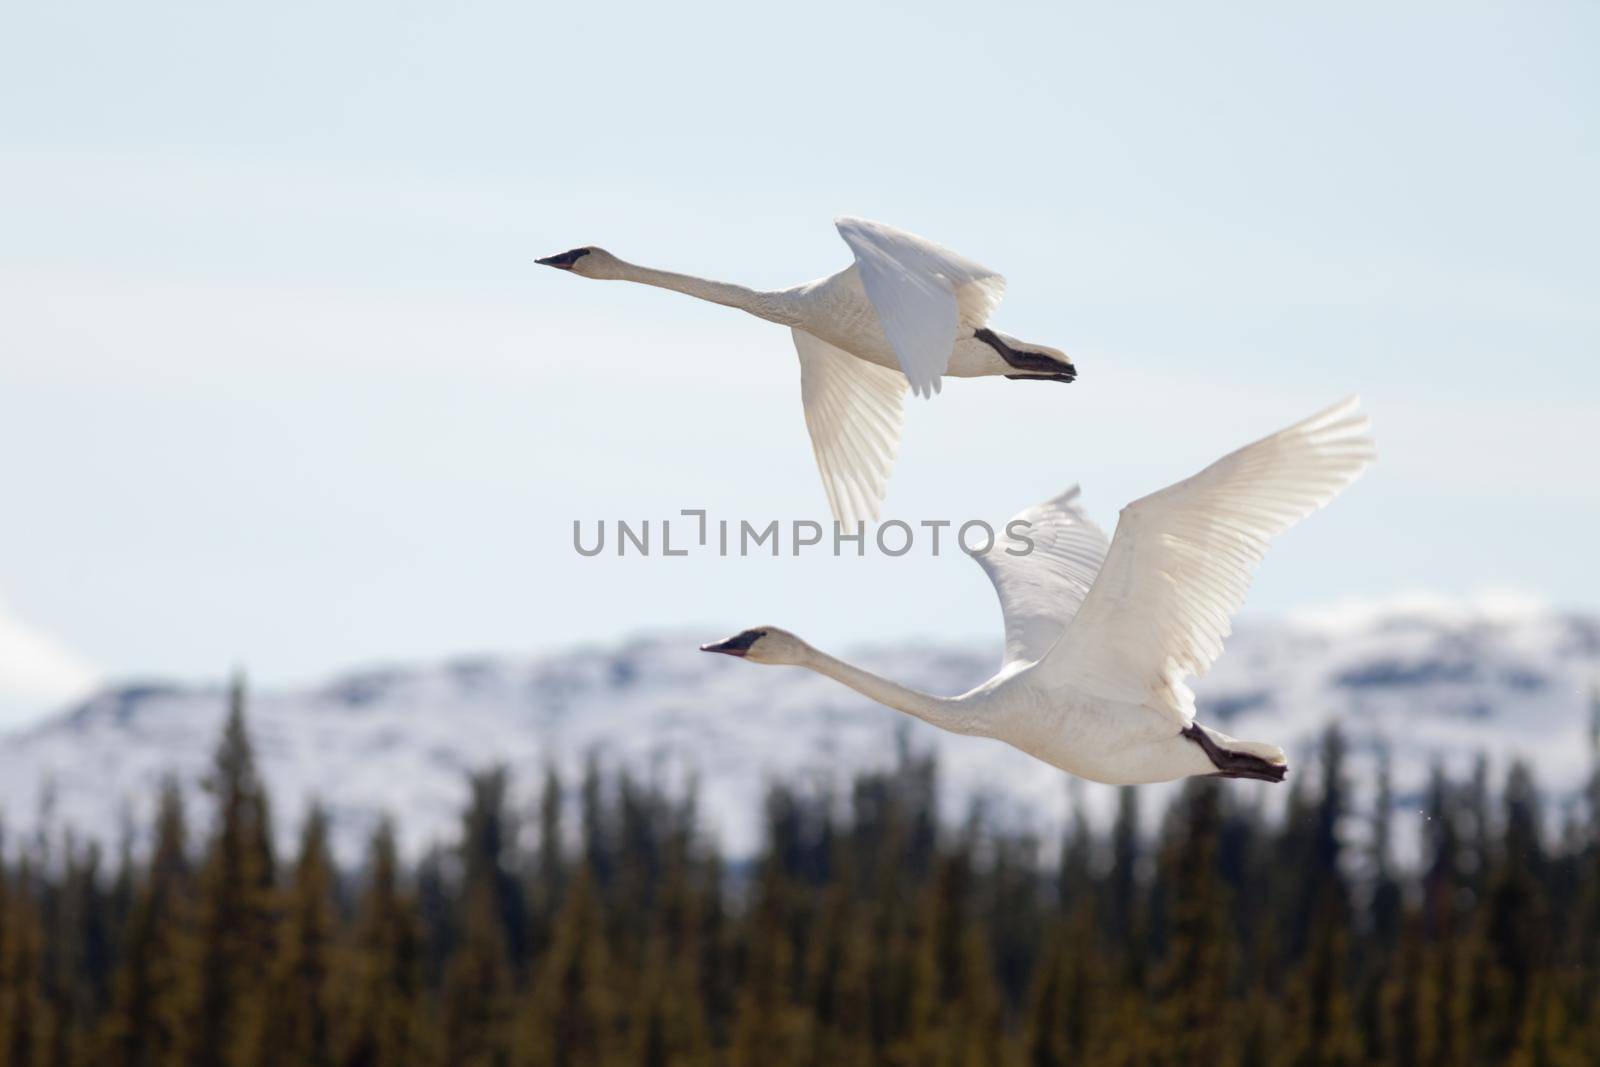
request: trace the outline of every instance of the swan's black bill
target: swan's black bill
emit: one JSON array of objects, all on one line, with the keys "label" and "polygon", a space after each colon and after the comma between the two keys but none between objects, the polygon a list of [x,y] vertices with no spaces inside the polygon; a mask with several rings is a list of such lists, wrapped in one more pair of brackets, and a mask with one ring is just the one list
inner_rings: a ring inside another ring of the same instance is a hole
[{"label": "swan's black bill", "polygon": [[536,259],[537,264],[549,266],[565,270],[571,270],[575,262],[580,258],[589,254],[589,248],[578,248],[552,256]]},{"label": "swan's black bill", "polygon": [[756,641],[765,636],[766,631],[760,630],[748,630],[722,641],[699,646],[701,651],[719,653],[743,658]]}]

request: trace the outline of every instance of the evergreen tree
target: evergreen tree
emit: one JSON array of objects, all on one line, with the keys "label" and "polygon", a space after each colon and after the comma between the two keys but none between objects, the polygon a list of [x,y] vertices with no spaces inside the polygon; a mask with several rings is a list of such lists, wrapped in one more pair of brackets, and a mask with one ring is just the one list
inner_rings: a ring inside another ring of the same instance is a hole
[{"label": "evergreen tree", "polygon": [[1003,1059],[1001,993],[990,954],[973,911],[975,873],[971,838],[936,859],[933,880],[925,895],[911,1004],[913,1037],[906,1062],[970,1065],[997,1064]]},{"label": "evergreen tree", "polygon": [[393,827],[386,819],[377,829],[371,845],[366,887],[358,910],[355,935],[345,976],[349,993],[344,1012],[347,1025],[337,1062],[343,1067],[406,1067],[423,1062],[425,1028],[422,1024],[422,931],[414,900],[402,889]]},{"label": "evergreen tree", "polygon": [[[586,867],[576,875],[555,929],[553,944],[543,961],[523,1017],[518,1042],[518,1063],[536,1067],[600,1067],[616,1056],[615,1008],[610,997],[601,899],[595,879]],[[640,1050],[648,1056],[666,1056],[672,1037],[667,1034],[668,1022],[661,1020],[646,1026]],[[663,1011],[659,1000],[652,1006],[646,998],[646,1008]]]},{"label": "evergreen tree", "polygon": [[101,882],[99,845],[92,843],[80,850],[69,845],[65,869],[58,894],[58,912],[51,940],[57,950],[53,955],[55,971],[51,984],[57,993],[56,1015],[60,1023],[57,1042],[59,1061],[64,1064],[88,1064],[94,1059],[96,1030],[108,1004],[112,956],[110,900]]},{"label": "evergreen tree", "polygon": [[[1400,884],[1393,871],[1391,854],[1393,803],[1389,752],[1385,744],[1378,750],[1376,774],[1377,781],[1371,825],[1371,840],[1368,857],[1370,894],[1366,920],[1368,936],[1362,939],[1363,952],[1359,961],[1361,1050],[1366,1061],[1377,1062],[1383,1056],[1390,1012],[1385,1004],[1395,990],[1390,978],[1403,915],[1403,898]],[[1420,964],[1420,950],[1413,933],[1411,948],[1416,957],[1411,963]]]},{"label": "evergreen tree", "polygon": [[1423,1027],[1426,1062],[1431,1067],[1458,1067],[1464,1060],[1466,1020],[1464,1014],[1466,995],[1462,978],[1463,954],[1460,945],[1463,901],[1459,812],[1455,788],[1445,775],[1443,768],[1437,765],[1432,769],[1425,807],[1426,866],[1423,879],[1423,907],[1425,990],[1422,1006],[1427,1015]]},{"label": "evergreen tree", "polygon": [[1316,806],[1299,896],[1304,902],[1305,953],[1291,987],[1291,1031],[1290,1062],[1300,1067],[1333,1067],[1357,1062],[1358,1050],[1351,1018],[1348,989],[1350,940],[1349,896],[1341,863],[1339,826],[1344,815],[1346,787],[1343,775],[1344,743],[1336,726],[1325,732],[1321,758],[1321,794]]},{"label": "evergreen tree", "polygon": [[974,817],[956,838],[938,833],[935,767],[904,752],[897,770],[860,776],[845,814],[824,791],[774,790],[765,842],[748,881],[696,840],[693,793],[675,801],[652,784],[594,773],[585,785],[583,859],[565,855],[556,779],[547,779],[533,864],[518,862],[503,773],[477,779],[458,850],[402,866],[390,827],[378,830],[352,913],[342,912],[320,812],[308,819],[289,886],[275,889],[266,798],[255,776],[238,693],[211,780],[217,811],[204,853],[191,873],[178,790],[166,785],[148,859],[125,863],[109,890],[94,851],[41,832],[16,859],[0,846],[0,1067],[74,1067],[78,1064],[379,1067],[645,1064],[677,1067],[1081,1064],[1127,1067],[1190,1062],[1247,1067],[1323,1064],[1579,1066],[1599,1049],[1600,799],[1584,828],[1569,809],[1564,834],[1545,838],[1533,778],[1520,766],[1492,793],[1480,773],[1454,782],[1436,768],[1425,805],[1420,867],[1391,861],[1383,758],[1369,842],[1347,876],[1341,840],[1350,823],[1337,734],[1325,740],[1318,788],[1292,790],[1287,822],[1225,802],[1267,787],[1194,780],[1166,812],[1147,877],[1132,792],[1104,840],[1079,819],[1066,836],[1054,875],[1038,870],[1032,838]]},{"label": "evergreen tree", "polygon": [[509,1062],[511,1035],[509,1028],[516,969],[522,962],[522,898],[510,866],[509,843],[513,838],[506,809],[507,777],[502,769],[473,777],[471,801],[464,820],[460,857],[463,873],[456,927],[459,935],[447,966],[443,994],[443,1033],[445,1062],[462,1067],[500,1067]]},{"label": "evergreen tree", "polygon": [[246,725],[244,683],[238,678],[231,687],[229,712],[207,787],[215,802],[214,828],[199,875],[196,948],[192,976],[185,982],[190,994],[182,1028],[185,1044],[183,1059],[187,1067],[225,1067],[248,1060],[246,1023],[262,1010],[259,1000],[274,957],[275,876],[267,798],[258,775]]},{"label": "evergreen tree", "polygon": [[176,1062],[182,1044],[184,1003],[190,992],[184,986],[191,948],[191,877],[182,794],[177,782],[169,776],[162,784],[154,841],[147,869],[136,890],[126,926],[120,964],[113,979],[113,1004],[105,1035],[105,1059],[126,1067],[169,1067]]},{"label": "evergreen tree", "polygon": [[1163,1040],[1160,1061],[1178,1066],[1202,1063],[1224,1067],[1234,1061],[1238,1033],[1230,1001],[1234,965],[1227,893],[1219,875],[1217,857],[1222,818],[1216,782],[1191,778],[1179,805],[1175,839],[1169,846],[1164,880],[1171,899],[1165,958],[1159,970],[1157,986]]},{"label": "evergreen tree", "polygon": [[[678,810],[667,813],[667,823],[657,823],[662,867],[643,956],[642,976],[636,994],[643,1008],[634,1012],[631,1042],[633,1062],[666,1063],[688,1065],[706,1062],[711,1053],[711,1030],[704,995],[708,979],[703,969],[708,960],[704,911],[710,904],[701,881],[703,874],[694,852],[693,791]],[[670,806],[658,795],[653,804],[664,813]],[[608,966],[608,976],[618,968]]]},{"label": "evergreen tree", "polygon": [[563,804],[561,780],[553,766],[546,769],[538,813],[539,835],[530,892],[529,920],[530,924],[530,948],[536,956],[548,948],[567,879],[563,837]]},{"label": "evergreen tree", "polygon": [[289,888],[282,931],[263,1010],[253,1021],[250,1062],[261,1067],[331,1067],[333,1062],[332,1017],[329,1003],[334,931],[334,877],[328,852],[326,819],[320,806],[313,805],[304,824],[293,880]]},{"label": "evergreen tree", "polygon": [[1086,892],[1076,895],[1069,911],[1053,923],[1038,964],[1024,1029],[1024,1060],[1028,1067],[1067,1067],[1093,1061],[1102,1040],[1102,1032],[1096,1025],[1103,1007],[1105,977],[1101,963],[1104,953],[1096,924],[1094,898]]},{"label": "evergreen tree", "polygon": [[1429,1023],[1427,980],[1420,916],[1409,913],[1403,918],[1399,941],[1394,953],[1394,965],[1384,976],[1379,1015],[1375,1022],[1378,1028],[1377,1053],[1371,1061],[1398,1067],[1418,1067],[1427,1062],[1426,1036]]},{"label": "evergreen tree", "polygon": [[52,1067],[50,1056],[57,1029],[52,1007],[43,994],[45,983],[43,958],[45,950],[39,912],[34,900],[35,886],[30,866],[25,859],[13,877],[7,880],[4,955],[0,960],[0,1063],[10,1067]]},{"label": "evergreen tree", "polygon": [[1481,925],[1477,932],[1485,991],[1479,1017],[1483,1043],[1478,1050],[1485,1062],[1500,1062],[1510,1055],[1530,1021],[1536,980],[1546,961],[1548,917],[1538,878],[1544,867],[1540,837],[1537,793],[1526,765],[1515,763],[1509,772],[1504,795],[1505,818],[1500,850],[1491,859]]},{"label": "evergreen tree", "polygon": [[1093,888],[1091,868],[1093,844],[1081,779],[1070,778],[1068,783],[1069,797],[1069,809],[1068,828],[1062,842],[1057,882],[1057,906],[1063,912],[1071,910],[1080,895],[1087,893]]},{"label": "evergreen tree", "polygon": [[784,870],[774,845],[769,841],[751,908],[742,927],[743,956],[730,1041],[729,1060],[731,1067],[787,1067],[799,1063],[809,1040],[804,1015],[796,1003],[794,982],[798,969],[793,935],[796,897],[802,891]]},{"label": "evergreen tree", "polygon": [[866,952],[865,910],[860,899],[847,889],[854,877],[845,875],[824,891],[817,928],[806,963],[806,987],[804,998],[814,1022],[804,1062],[819,1067],[829,1064],[871,1064],[873,1053],[869,1003],[870,967]]},{"label": "evergreen tree", "polygon": [[1119,789],[1117,814],[1112,832],[1112,865],[1104,909],[1107,919],[1107,933],[1112,942],[1125,947],[1126,981],[1135,986],[1144,982],[1147,928],[1140,907],[1141,894],[1138,879],[1140,828],[1138,793],[1135,787],[1125,786]]},{"label": "evergreen tree", "polygon": [[1039,892],[1044,883],[1037,866],[1036,844],[1030,835],[1020,835],[1015,837],[1004,836],[992,841],[989,848],[992,858],[983,881],[987,886],[986,914],[982,932],[989,948],[1005,1004],[1019,1005],[1027,995],[1045,926]]},{"label": "evergreen tree", "polygon": [[1583,1020],[1582,1035],[1590,1048],[1600,1049],[1600,685],[1591,694],[1590,752],[1591,769],[1588,787],[1586,832],[1579,844],[1576,859],[1579,869],[1578,906],[1573,925],[1574,964],[1577,970],[1577,987],[1574,993],[1575,1016]]}]

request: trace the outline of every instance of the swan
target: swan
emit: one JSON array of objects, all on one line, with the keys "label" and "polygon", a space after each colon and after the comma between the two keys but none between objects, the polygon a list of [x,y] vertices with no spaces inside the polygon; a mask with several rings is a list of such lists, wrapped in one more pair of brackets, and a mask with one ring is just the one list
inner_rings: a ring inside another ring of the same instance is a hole
[{"label": "swan", "polygon": [[1107,784],[1141,784],[1204,775],[1280,782],[1288,772],[1285,755],[1275,744],[1238,740],[1195,721],[1194,697],[1184,678],[1203,675],[1218,656],[1269,539],[1331,500],[1376,457],[1358,399],[1353,397],[1234,452],[1191,477],[1125,506],[1111,541],[1082,512],[1077,487],[1021,513],[1035,548],[990,549],[975,556],[996,588],[1004,617],[1005,645],[1000,671],[963,696],[944,698],[909,689],[818,651],[791,633],[770,625],[750,629],[701,649],[762,663],[796,665],[821,673],[881,703],[953,732],[998,739],[1071,774]]},{"label": "swan", "polygon": [[940,391],[942,375],[1073,382],[1077,374],[1072,360],[1055,348],[1021,341],[991,329],[986,324],[1006,286],[1003,276],[927,240],[886,225],[845,216],[834,224],[855,258],[851,266],[827,277],[783,290],[766,291],[633,265],[596,246],[576,248],[536,262],[587,278],[631,281],[684,293],[790,327],[800,363],[804,416],[833,517],[847,528],[876,519],[900,440],[905,388],[925,397]]}]

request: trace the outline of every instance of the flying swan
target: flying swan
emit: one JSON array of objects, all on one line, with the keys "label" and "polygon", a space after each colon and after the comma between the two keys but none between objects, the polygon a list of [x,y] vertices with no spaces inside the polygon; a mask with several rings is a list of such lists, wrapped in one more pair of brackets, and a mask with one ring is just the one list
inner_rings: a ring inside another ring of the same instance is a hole
[{"label": "flying swan", "polygon": [[1281,781],[1288,771],[1283,751],[1275,745],[1235,739],[1195,722],[1194,697],[1184,678],[1203,675],[1217,657],[1268,540],[1332,499],[1376,457],[1367,419],[1352,397],[1306,420],[1227,455],[1196,475],[1126,506],[1111,541],[1080,510],[1077,487],[1016,517],[1031,524],[1032,553],[1012,556],[994,546],[977,557],[1000,596],[1006,635],[1003,662],[996,676],[964,695],[946,699],[911,690],[820,652],[787,631],[765,625],[701,648],[768,664],[800,665],[835,679],[866,696],[952,732],[997,738],[1073,775],[1109,784],[1141,784],[1201,775]]},{"label": "flying swan", "polygon": [[1003,276],[913,234],[862,219],[841,217],[834,224],[855,257],[855,263],[836,274],[784,290],[766,291],[633,265],[595,246],[577,248],[536,262],[589,278],[633,281],[675,291],[734,308],[791,328],[801,367],[801,392],[805,419],[832,513],[846,527],[877,518],[899,442],[906,385],[923,397],[940,391],[942,376],[973,377],[1002,374],[1007,378],[1072,382],[1077,374],[1071,360],[1057,349],[1020,341],[986,326],[1004,291]]}]

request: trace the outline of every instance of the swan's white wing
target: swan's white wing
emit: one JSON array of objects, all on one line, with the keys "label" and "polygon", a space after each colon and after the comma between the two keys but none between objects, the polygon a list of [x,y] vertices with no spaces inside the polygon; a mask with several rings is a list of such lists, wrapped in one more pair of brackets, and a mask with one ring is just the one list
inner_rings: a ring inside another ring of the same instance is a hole
[{"label": "swan's white wing", "polygon": [[1003,295],[1005,281],[999,274],[927,240],[886,225],[843,216],[834,221],[837,229],[854,254],[862,284],[910,385],[919,396],[937,392],[954,346],[959,322],[981,327]]},{"label": "swan's white wing", "polygon": [[1084,515],[1079,503],[1079,488],[1075,486],[1055,498],[1014,515],[1004,528],[1032,541],[1032,550],[1020,555],[1026,546],[999,536],[986,552],[973,554],[995,586],[1004,616],[1006,639],[1002,669],[1014,663],[1037,661],[1055,644],[1085,598],[1107,553],[1107,536]]},{"label": "swan's white wing", "polygon": [[1104,565],[1077,615],[1041,665],[1047,680],[1077,686],[1108,698],[1135,700],[1169,711],[1180,726],[1194,718],[1193,695],[1183,679],[1203,675],[1218,655],[1269,539],[1328,502],[1357,477],[1375,456],[1366,416],[1358,411],[1358,398],[1351,397],[1301,422],[1228,455],[1194,476],[1124,507]]},{"label": "swan's white wing", "polygon": [[856,522],[876,519],[898,447],[902,423],[906,380],[899,372],[866,362],[797,328],[792,330],[801,366],[801,389],[806,423],[832,512],[837,521],[852,530]]}]

